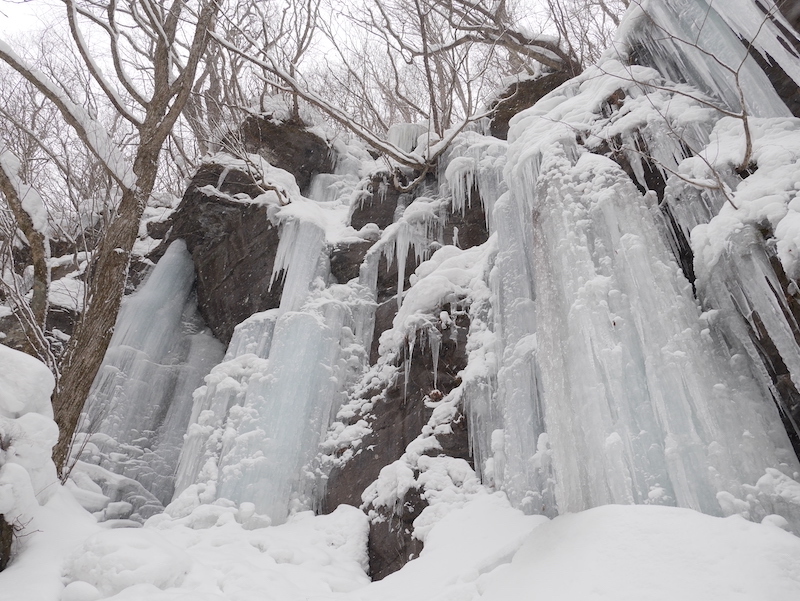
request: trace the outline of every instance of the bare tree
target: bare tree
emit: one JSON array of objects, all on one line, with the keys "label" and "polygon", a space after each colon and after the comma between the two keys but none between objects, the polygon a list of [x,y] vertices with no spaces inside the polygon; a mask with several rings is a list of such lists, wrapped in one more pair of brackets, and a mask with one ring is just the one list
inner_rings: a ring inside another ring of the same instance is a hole
[{"label": "bare tree", "polygon": [[0,41],[0,58],[24,78],[59,111],[60,115],[80,140],[96,157],[119,191],[119,202],[95,251],[85,308],[60,364],[59,378],[53,398],[55,417],[60,429],[60,437],[53,458],[64,476],[70,445],[82,408],[111,337],[123,292],[131,253],[143,211],[155,186],[161,151],[175,124],[184,110],[203,59],[219,5],[213,0],[154,2],[148,0],[137,2],[63,0],[71,38],[91,82],[120,117],[131,124],[136,134],[131,167],[126,160],[126,149],[119,140],[112,140],[89,106],[83,106],[71,87],[33,67],[4,41]]}]

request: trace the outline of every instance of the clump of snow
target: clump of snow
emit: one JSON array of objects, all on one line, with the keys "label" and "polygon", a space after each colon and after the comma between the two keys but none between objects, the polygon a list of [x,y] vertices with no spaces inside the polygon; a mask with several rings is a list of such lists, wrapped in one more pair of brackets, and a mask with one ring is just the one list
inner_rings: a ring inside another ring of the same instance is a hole
[{"label": "clump of snow", "polygon": [[65,308],[73,311],[80,312],[83,310],[85,294],[85,285],[83,281],[77,277],[78,273],[74,273],[52,282],[51,283],[48,290],[48,301],[52,306]]}]

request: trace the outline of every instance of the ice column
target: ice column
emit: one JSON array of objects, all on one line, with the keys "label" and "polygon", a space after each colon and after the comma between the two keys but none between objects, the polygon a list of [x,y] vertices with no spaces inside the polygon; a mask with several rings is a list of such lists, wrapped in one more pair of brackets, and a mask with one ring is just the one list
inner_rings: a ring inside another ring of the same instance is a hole
[{"label": "ice column", "polygon": [[537,345],[544,424],[552,455],[558,511],[577,511],[605,503],[663,503],[689,507],[711,514],[723,514],[719,495],[746,498],[746,485],[753,485],[769,467],[797,471],[797,460],[787,464],[788,439],[781,435],[777,410],[761,400],[759,387],[716,347],[700,325],[698,309],[689,286],[660,237],[651,208],[626,175],[612,160],[570,146],[566,137],[540,154],[526,152],[510,172],[513,194],[528,201],[533,213],[533,267],[536,296]]},{"label": "ice column", "polygon": [[306,476],[301,469],[313,456],[330,413],[324,401],[332,399],[335,385],[331,378],[331,365],[335,363],[336,340],[321,318],[313,314],[292,312],[283,315],[276,324],[270,359],[264,371],[251,376],[243,406],[236,416],[236,436],[223,444],[220,461],[219,496],[238,501],[247,500],[254,502],[259,512],[269,514],[275,524],[285,520],[292,491],[304,488],[302,481]]},{"label": "ice column", "polygon": [[194,267],[184,242],[179,240],[172,244],[139,291],[124,299],[113,337],[87,403],[87,420],[83,428],[99,448],[103,466],[113,471],[138,480],[163,502],[168,502],[172,494],[174,471],[184,432],[189,422],[192,404],[192,393],[207,372],[222,356],[223,348],[205,327],[197,311],[193,293]]}]

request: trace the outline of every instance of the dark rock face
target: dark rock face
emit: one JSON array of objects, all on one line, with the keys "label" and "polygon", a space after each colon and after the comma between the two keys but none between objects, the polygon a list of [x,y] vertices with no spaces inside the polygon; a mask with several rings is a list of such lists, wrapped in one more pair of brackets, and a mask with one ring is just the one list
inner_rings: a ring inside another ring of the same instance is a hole
[{"label": "dark rock face", "polygon": [[411,488],[406,494],[402,506],[393,509],[381,508],[379,512],[380,520],[372,519],[368,541],[369,573],[373,581],[380,580],[403,567],[409,561],[419,556],[423,548],[423,542],[413,537],[413,522],[428,504],[421,496],[419,490]]},{"label": "dark rock face", "polygon": [[[208,163],[200,169],[193,179],[178,209],[173,216],[171,233],[163,248],[174,240],[181,238],[185,240],[194,262],[197,276],[196,285],[200,313],[217,338],[226,344],[230,341],[235,326],[254,313],[279,306],[282,284],[278,281],[271,285],[272,271],[279,241],[278,230],[269,222],[265,206],[243,203],[207,194],[200,190],[205,185],[217,186],[224,167]],[[256,196],[261,192],[247,173],[231,169],[219,188],[222,193]]]},{"label": "dark rock face", "polygon": [[238,130],[223,140],[223,147],[229,148],[233,154],[238,154],[242,149],[248,153],[260,154],[273,166],[286,170],[294,175],[301,192],[305,193],[313,177],[320,173],[329,173],[333,171],[334,165],[330,147],[323,139],[307,130],[306,124],[292,120],[281,122],[276,121],[267,116],[249,116]]},{"label": "dark rock face", "polygon": [[360,241],[346,242],[338,244],[331,249],[330,258],[330,267],[331,275],[335,278],[337,283],[346,283],[351,280],[359,277],[360,266],[367,252],[375,242],[374,240],[358,240]]},{"label": "dark rock face", "polygon": [[10,560],[14,535],[14,531],[13,526],[5,521],[3,514],[0,514],[0,571],[4,570],[7,566]]},{"label": "dark rock face", "polygon": [[376,224],[382,230],[394,222],[399,199],[401,195],[386,179],[384,175],[379,174],[374,176],[367,186],[363,189],[360,197],[351,214],[350,224],[354,229],[359,230],[367,224],[372,223]]},{"label": "dark rock face", "polygon": [[[330,472],[322,512],[330,512],[340,504],[361,505],[361,494],[378,476],[382,468],[400,458],[409,443],[418,437],[431,416],[433,409],[429,404],[432,399],[441,399],[461,383],[458,374],[467,364],[466,343],[469,321],[464,313],[453,314],[455,324],[442,332],[435,389],[434,384],[433,359],[428,344],[419,340],[414,349],[407,381],[405,374],[405,359],[398,366],[397,377],[382,390],[374,389],[366,392],[364,398],[373,399],[373,408],[365,415],[351,417],[351,424],[363,419],[368,422],[372,431],[362,439],[358,452],[348,461]],[[378,513],[386,512],[385,519],[373,520],[370,533],[370,574],[375,581],[401,568],[409,559],[418,555],[422,547],[421,541],[413,538],[411,523],[427,504],[421,496],[422,492],[411,490],[407,495],[402,507],[393,512],[381,508]],[[444,454],[470,460],[466,421],[461,415],[452,422],[452,433],[438,438]]]},{"label": "dark rock face", "polygon": [[[200,313],[218,339],[226,345],[230,340],[235,326],[254,313],[279,306],[283,283],[279,277],[272,284],[272,272],[279,240],[278,230],[269,222],[265,206],[246,202],[264,192],[248,173],[211,163],[203,165],[192,180],[178,208],[168,223],[160,227],[170,229],[167,239],[149,258],[157,260],[171,242],[180,238],[184,239],[193,258],[197,276],[196,287]],[[235,153],[259,153],[274,166],[292,172],[302,192],[307,189],[314,175],[333,171],[334,163],[329,146],[323,139],[307,130],[305,124],[293,121],[277,122],[268,117],[252,116],[247,118],[239,129],[223,140],[223,145]],[[222,195],[200,189],[205,186],[216,188]],[[238,202],[226,196],[243,200]]]},{"label": "dark rock face", "polygon": [[489,234],[486,224],[486,218],[477,187],[473,187],[463,214],[458,211],[447,216],[447,221],[443,229],[443,243],[447,245],[453,244],[463,249],[471,248],[482,244],[488,240]]},{"label": "dark rock face", "polygon": [[490,107],[494,113],[491,121],[490,132],[492,136],[502,139],[507,139],[510,119],[519,112],[530,107],[545,95],[574,76],[564,72],[555,72],[533,80],[526,80],[512,84],[508,89],[501,93],[498,100]]},{"label": "dark rock face", "polygon": [[392,327],[394,318],[397,314],[397,305],[396,296],[394,296],[377,306],[375,314],[375,319],[374,334],[370,351],[370,364],[373,365],[378,361],[379,339],[381,334]]}]

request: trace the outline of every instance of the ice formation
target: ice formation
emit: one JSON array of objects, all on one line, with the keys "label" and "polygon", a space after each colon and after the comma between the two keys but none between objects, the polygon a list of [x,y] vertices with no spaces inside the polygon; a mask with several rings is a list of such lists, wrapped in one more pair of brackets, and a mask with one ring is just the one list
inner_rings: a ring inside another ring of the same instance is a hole
[{"label": "ice formation", "polygon": [[141,288],[124,300],[110,346],[92,389],[80,438],[76,445],[83,461],[99,464],[112,471],[137,480],[165,505],[172,498],[174,471],[190,415],[192,394],[213,365],[222,357],[222,347],[205,327],[198,313],[192,289],[194,278],[193,264],[183,241],[176,241],[169,248]]},{"label": "ice formation", "polygon": [[[329,275],[325,254],[327,210],[342,219],[346,215],[336,198],[324,197],[319,203],[333,205],[323,209],[298,195],[289,205],[274,215],[280,226],[280,240],[272,278],[284,277],[280,307],[252,316],[236,328],[223,363],[216,366],[206,378],[206,385],[197,390],[186,441],[178,468],[176,498],[199,494],[205,499],[225,498],[238,502],[252,502],[258,512],[269,516],[273,523],[284,523],[291,507],[306,507],[312,504],[318,477],[312,465],[318,444],[354,375],[361,373],[371,338],[375,291],[357,283],[325,285]],[[346,173],[338,175],[322,174],[323,185],[313,180],[310,189],[321,194],[331,186],[349,196],[353,174]]]},{"label": "ice formation", "polygon": [[[370,425],[364,420],[344,423],[372,402],[364,391],[409,376],[415,348],[428,348],[434,371],[454,312],[468,317],[467,364],[456,387],[437,406],[423,432],[365,493],[364,506],[391,507],[411,488],[424,489],[431,506],[444,488],[467,499],[481,486],[505,492],[515,507],[551,517],[607,504],[676,505],[715,515],[742,514],[756,521],[777,512],[800,532],[800,506],[791,492],[800,468],[785,427],[793,428],[785,390],[800,388],[800,357],[792,312],[798,273],[797,138],[800,127],[737,35],[774,57],[788,77],[800,80],[777,39],[781,16],[769,16],[757,30],[744,17],[755,5],[738,0],[722,8],[698,2],[643,2],[628,13],[617,46],[596,65],[512,119],[508,143],[473,132],[462,132],[441,159],[437,177],[398,197],[394,222],[381,232],[376,226],[357,233],[345,225],[372,176],[356,185],[360,160],[342,160],[336,174],[316,175],[306,200],[288,182],[288,203],[262,198],[281,233],[272,281],[284,281],[280,306],[239,323],[226,353],[188,403],[189,385],[174,406],[175,423],[189,424],[178,467],[175,503],[246,502],[278,524],[321,494],[325,483],[317,455],[342,451],[339,466],[352,457]],[[161,326],[150,341],[125,320],[153,312],[134,305],[158,291],[172,316],[181,316],[191,285],[191,268],[180,245],[169,251],[143,289],[126,306],[110,357],[146,356],[148,367],[159,362],[178,326]],[[380,338],[378,363],[367,370],[375,320],[380,261],[397,264],[397,316]],[[445,431],[458,409],[467,414],[474,467],[437,457],[436,431]],[[366,253],[357,280],[334,282],[327,253],[336,241],[379,239]],[[445,223],[480,202],[491,238],[475,248],[460,249],[457,230],[444,246]],[[159,428],[121,411],[104,416],[101,431],[122,445],[140,444],[125,438],[133,427],[137,439]],[[404,124],[390,130],[390,141],[411,152],[424,127]],[[118,367],[108,367],[98,386],[122,391],[137,384]],[[166,411],[164,401],[152,399],[136,407],[148,419]],[[421,538],[440,514],[433,508],[418,525]],[[751,164],[743,165],[745,126],[752,136]],[[150,287],[160,269],[169,274],[170,287]],[[406,287],[406,268],[412,257],[419,264]]]}]

